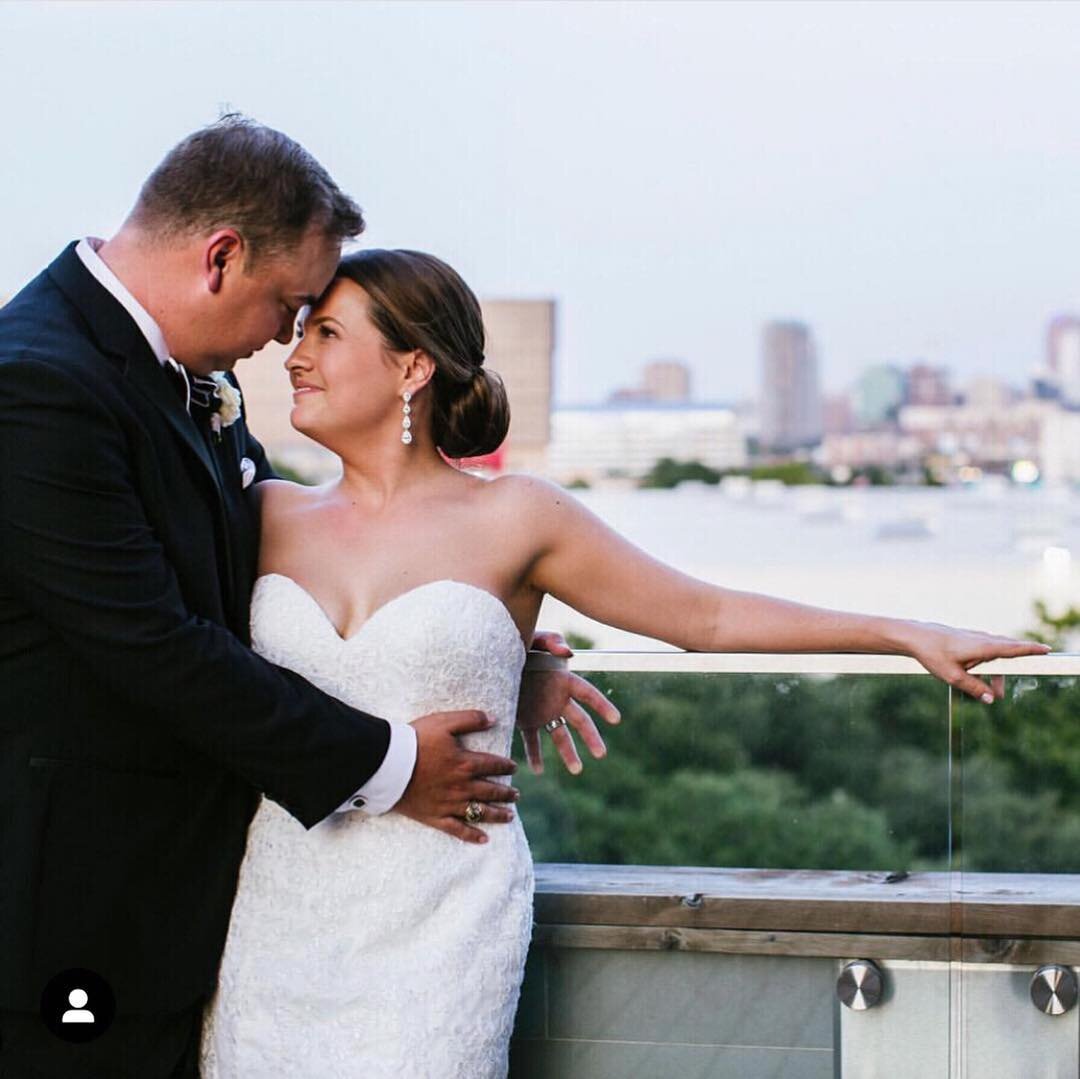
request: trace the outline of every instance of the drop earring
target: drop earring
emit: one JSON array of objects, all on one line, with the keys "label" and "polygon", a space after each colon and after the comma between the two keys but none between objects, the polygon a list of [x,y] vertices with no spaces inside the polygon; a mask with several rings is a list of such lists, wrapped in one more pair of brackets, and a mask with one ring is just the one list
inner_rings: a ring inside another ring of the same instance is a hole
[{"label": "drop earring", "polygon": [[411,431],[411,392],[405,391],[402,396],[404,401],[403,408],[401,443],[408,445],[414,440]]}]

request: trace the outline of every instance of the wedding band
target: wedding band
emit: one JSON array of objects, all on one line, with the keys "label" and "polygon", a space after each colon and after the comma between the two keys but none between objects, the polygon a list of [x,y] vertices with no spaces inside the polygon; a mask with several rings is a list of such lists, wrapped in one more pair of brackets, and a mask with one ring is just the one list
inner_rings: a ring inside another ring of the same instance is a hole
[{"label": "wedding band", "polygon": [[564,717],[560,716],[545,724],[545,730],[552,733],[559,728],[567,726],[567,721]]},{"label": "wedding band", "polygon": [[467,823],[472,824],[477,824],[483,819],[484,813],[484,809],[483,805],[475,801],[470,801],[467,805],[464,818]]}]

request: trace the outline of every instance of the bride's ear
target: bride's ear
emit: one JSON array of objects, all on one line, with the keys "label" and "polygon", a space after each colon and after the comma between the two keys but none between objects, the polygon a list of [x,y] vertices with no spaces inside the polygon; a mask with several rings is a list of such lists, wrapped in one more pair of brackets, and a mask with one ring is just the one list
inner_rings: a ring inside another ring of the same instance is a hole
[{"label": "bride's ear", "polygon": [[410,392],[414,395],[428,383],[434,375],[436,367],[434,362],[426,352],[420,349],[415,349],[406,355],[406,361],[402,373],[404,377],[409,383]]}]

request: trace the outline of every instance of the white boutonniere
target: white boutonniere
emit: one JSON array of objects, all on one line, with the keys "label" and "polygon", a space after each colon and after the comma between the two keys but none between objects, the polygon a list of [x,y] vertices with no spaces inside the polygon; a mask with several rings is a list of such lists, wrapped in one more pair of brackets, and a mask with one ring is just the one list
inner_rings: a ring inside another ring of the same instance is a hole
[{"label": "white boutonniere", "polygon": [[215,395],[219,403],[218,408],[210,415],[210,425],[215,436],[219,439],[222,431],[236,422],[241,416],[242,397],[239,389],[230,382],[224,372],[216,371],[210,375],[215,384]]}]

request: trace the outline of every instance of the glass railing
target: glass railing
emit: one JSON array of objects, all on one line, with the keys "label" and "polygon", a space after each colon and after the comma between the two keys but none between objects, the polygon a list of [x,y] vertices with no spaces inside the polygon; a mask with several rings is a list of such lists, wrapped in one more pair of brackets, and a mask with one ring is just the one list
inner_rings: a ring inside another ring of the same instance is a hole
[{"label": "glass railing", "polygon": [[[988,707],[953,692],[908,658],[858,655],[739,655],[579,652],[570,663],[619,705],[624,722],[604,731],[609,756],[571,777],[547,748],[544,776],[519,769],[520,811],[538,864],[537,929],[515,1042],[514,1079],[561,1075],[827,1076],[997,1077],[1080,1074],[1080,1008],[1038,1004],[1037,973],[1057,984],[1080,963],[1080,655],[1051,655],[983,664],[974,673],[1005,676],[1005,698]],[[871,1009],[850,1008],[843,979],[881,990]]]}]

